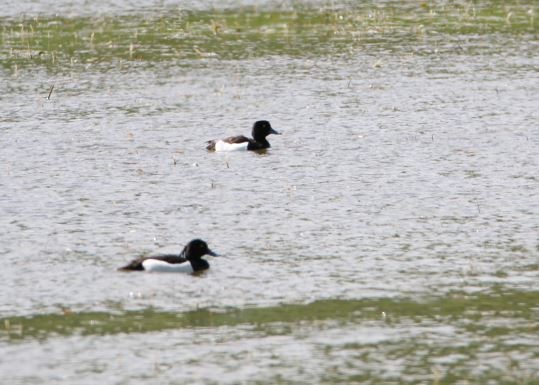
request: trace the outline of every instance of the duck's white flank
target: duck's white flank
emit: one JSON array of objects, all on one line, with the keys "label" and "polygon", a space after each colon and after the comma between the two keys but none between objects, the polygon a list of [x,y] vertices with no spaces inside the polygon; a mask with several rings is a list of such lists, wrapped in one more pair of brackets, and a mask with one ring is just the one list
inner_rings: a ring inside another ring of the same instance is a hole
[{"label": "duck's white flank", "polygon": [[193,269],[190,263],[191,262],[187,262],[179,264],[171,264],[164,261],[152,259],[147,259],[142,262],[145,271],[154,272],[170,272],[189,273],[193,273]]},{"label": "duck's white flank", "polygon": [[218,140],[215,144],[215,151],[217,152],[230,151],[246,151],[248,146],[248,142],[238,143],[228,143],[221,140]]}]

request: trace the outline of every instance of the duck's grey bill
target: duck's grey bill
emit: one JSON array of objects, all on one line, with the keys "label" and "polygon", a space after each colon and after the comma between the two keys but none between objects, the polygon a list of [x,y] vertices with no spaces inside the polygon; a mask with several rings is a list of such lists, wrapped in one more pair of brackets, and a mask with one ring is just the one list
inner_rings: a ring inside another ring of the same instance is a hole
[{"label": "duck's grey bill", "polygon": [[281,133],[277,131],[272,128],[271,131],[272,134],[281,135]]},{"label": "duck's grey bill", "polygon": [[213,250],[208,250],[207,254],[211,256],[217,257],[220,256],[220,255],[212,251]]}]

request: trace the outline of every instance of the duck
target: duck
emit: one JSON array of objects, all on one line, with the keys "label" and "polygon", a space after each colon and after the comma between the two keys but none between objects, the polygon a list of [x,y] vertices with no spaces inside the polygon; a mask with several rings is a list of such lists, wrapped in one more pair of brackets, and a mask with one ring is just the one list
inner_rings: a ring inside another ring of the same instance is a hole
[{"label": "duck", "polygon": [[200,239],[193,239],[185,246],[181,253],[177,254],[167,254],[143,257],[138,258],[133,260],[128,264],[118,269],[120,271],[137,271],[160,272],[174,272],[193,273],[203,271],[209,269],[210,265],[206,260],[202,258],[205,255],[220,256],[209,248],[206,242]]},{"label": "duck", "polygon": [[261,120],[254,123],[252,129],[252,138],[248,138],[242,135],[229,137],[224,139],[213,140],[207,141],[208,144],[206,150],[219,152],[228,151],[239,151],[243,150],[254,151],[263,150],[271,147],[270,143],[267,141],[266,137],[271,134],[280,135],[280,133],[273,129],[269,121],[265,120]]}]

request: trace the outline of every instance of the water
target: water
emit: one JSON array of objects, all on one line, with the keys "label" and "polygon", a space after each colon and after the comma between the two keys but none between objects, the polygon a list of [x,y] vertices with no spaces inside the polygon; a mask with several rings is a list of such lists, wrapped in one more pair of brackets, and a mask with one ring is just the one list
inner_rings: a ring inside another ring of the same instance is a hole
[{"label": "water", "polygon": [[[428,5],[325,3],[262,3],[260,10],[247,2],[216,5],[199,1],[182,8],[149,2],[139,9],[128,2],[108,5],[98,14],[66,2],[67,14],[43,2],[35,7],[25,3],[2,11],[1,73],[0,242],[2,294],[0,298],[1,381],[12,384],[55,383],[218,383],[536,383],[539,373],[537,328],[539,227],[537,96],[539,85],[537,28],[533,3]],[[210,259],[211,270],[199,276],[164,274],[123,274],[114,270],[135,256],[161,248],[177,250],[197,236],[225,257]],[[267,119],[284,135],[268,137],[273,147],[265,153],[214,154],[205,152],[205,140],[248,132],[256,119]]]}]

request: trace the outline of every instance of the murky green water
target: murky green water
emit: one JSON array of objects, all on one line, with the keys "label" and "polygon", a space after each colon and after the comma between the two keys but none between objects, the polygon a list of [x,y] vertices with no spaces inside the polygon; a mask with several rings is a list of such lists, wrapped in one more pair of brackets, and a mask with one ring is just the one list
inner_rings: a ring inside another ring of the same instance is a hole
[{"label": "murky green water", "polygon": [[[539,136],[537,108],[539,97],[538,8],[534,1],[420,2],[226,2],[194,1],[181,5],[148,1],[93,5],[76,2],[9,2],[0,12],[0,140],[0,281],[0,382],[12,384],[147,384],[402,383],[447,384],[539,384],[539,179]],[[225,257],[210,259],[211,270],[199,276],[167,274],[123,274],[114,270],[134,256],[166,246],[178,250],[193,237],[201,237]],[[205,140],[247,132],[257,119],[267,119],[284,135],[270,138],[273,147],[264,154],[215,154],[204,151]]]}]

